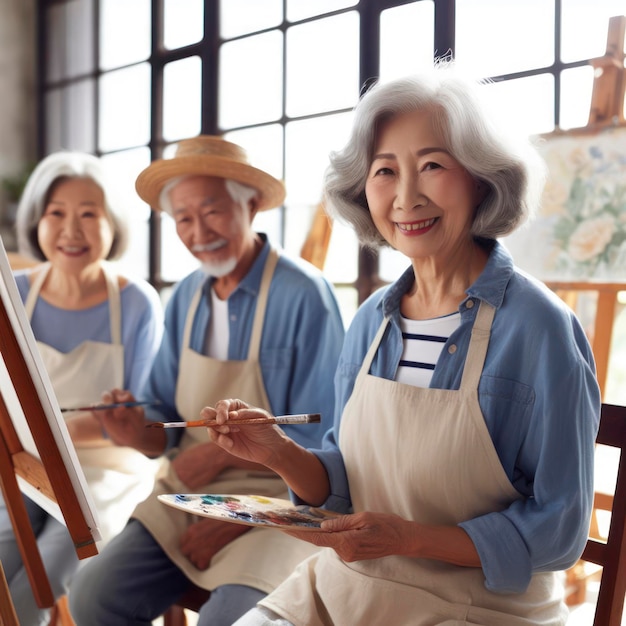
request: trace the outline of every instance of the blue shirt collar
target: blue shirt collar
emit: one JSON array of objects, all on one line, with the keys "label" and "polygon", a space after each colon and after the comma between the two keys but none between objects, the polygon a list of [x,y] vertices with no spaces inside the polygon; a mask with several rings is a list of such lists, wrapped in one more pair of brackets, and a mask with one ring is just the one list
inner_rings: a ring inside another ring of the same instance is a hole
[{"label": "blue shirt collar", "polygon": [[[490,251],[486,266],[475,282],[467,290],[468,297],[486,301],[497,309],[502,305],[507,285],[515,270],[512,257],[503,245],[494,240],[488,240],[485,245]],[[389,317],[399,310],[401,297],[408,292],[414,281],[414,273],[412,265],[389,288],[384,291],[377,307],[382,307],[384,317]]]}]

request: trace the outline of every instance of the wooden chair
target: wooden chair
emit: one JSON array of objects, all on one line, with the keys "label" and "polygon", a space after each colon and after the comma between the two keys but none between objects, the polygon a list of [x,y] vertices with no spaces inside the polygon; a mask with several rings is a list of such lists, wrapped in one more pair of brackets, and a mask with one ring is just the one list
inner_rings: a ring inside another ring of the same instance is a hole
[{"label": "wooden chair", "polygon": [[620,450],[615,491],[612,497],[605,494],[596,494],[594,507],[611,511],[611,517],[606,542],[590,535],[581,560],[601,566],[602,570],[593,626],[621,626],[626,592],[626,407],[607,404],[603,404],[597,443]]}]

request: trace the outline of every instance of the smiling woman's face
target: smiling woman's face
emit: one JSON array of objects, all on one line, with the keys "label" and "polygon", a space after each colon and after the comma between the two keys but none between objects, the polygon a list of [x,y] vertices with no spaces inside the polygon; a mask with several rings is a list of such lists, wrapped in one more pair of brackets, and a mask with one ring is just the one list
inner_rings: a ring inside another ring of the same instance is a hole
[{"label": "smiling woman's face", "polygon": [[476,208],[481,199],[480,188],[474,179],[446,149],[444,140],[433,124],[433,112],[426,110],[416,111],[396,115],[382,125],[379,132],[365,187],[366,196],[373,221],[380,233],[390,245],[411,259],[435,258],[443,261],[461,246],[472,246],[470,230]]},{"label": "smiling woman's face", "polygon": [[113,241],[113,228],[105,207],[103,190],[92,180],[87,178],[67,178],[60,180],[53,185],[37,229],[38,243],[44,255],[53,265],[71,272],[78,271],[91,264],[99,262],[107,257]]}]

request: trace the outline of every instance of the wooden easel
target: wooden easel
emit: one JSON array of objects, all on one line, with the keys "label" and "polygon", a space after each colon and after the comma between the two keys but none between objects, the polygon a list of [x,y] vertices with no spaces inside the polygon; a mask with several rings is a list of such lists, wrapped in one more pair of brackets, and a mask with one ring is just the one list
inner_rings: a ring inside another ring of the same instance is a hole
[{"label": "wooden easel", "polygon": [[624,66],[624,45],[626,29],[626,16],[613,16],[609,20],[606,51],[604,56],[591,60],[590,63],[599,75],[595,76],[590,111],[589,126],[613,125],[625,122],[624,113],[624,106],[626,86],[626,70]]},{"label": "wooden easel", "polygon": [[[582,132],[596,131],[626,123],[624,116],[624,106],[626,86],[626,76],[624,46],[626,30],[626,16],[616,16],[609,19],[606,50],[605,55],[590,61],[596,72],[594,80],[588,125]],[[597,304],[592,344],[597,370],[597,377],[603,395],[605,390],[607,377],[613,326],[617,308],[617,298],[619,293],[626,290],[626,283],[566,282],[546,282],[546,284],[575,310],[579,292],[592,291],[597,293]]]},{"label": "wooden easel", "polygon": [[[626,30],[626,16],[614,16],[609,21],[605,56],[589,61],[596,71],[594,81],[588,126],[582,130],[594,132],[610,127],[625,124],[624,107],[626,84],[626,70],[624,66],[624,46]],[[626,283],[610,283],[546,282],[554,291],[574,309],[579,293],[585,291],[594,291],[598,294],[592,342],[592,348],[596,362],[597,378],[603,396],[607,380],[612,334],[618,303],[618,294],[622,291],[626,291]],[[567,571],[568,604],[579,604],[585,600],[587,580],[599,574],[598,568],[587,569],[584,561],[580,561],[574,567]],[[612,510],[613,495],[595,492],[590,536],[602,540],[598,531],[597,510]]]},{"label": "wooden easel", "polygon": [[545,283],[575,311],[580,292],[596,292],[597,300],[593,332],[591,340],[592,348],[596,364],[596,374],[602,395],[604,396],[607,382],[613,327],[618,307],[618,297],[619,293],[626,290],[626,283],[566,282],[549,281]]},{"label": "wooden easel", "polygon": [[332,222],[329,216],[325,212],[324,205],[322,201],[317,207],[308,233],[301,249],[300,256],[311,263],[319,269],[323,270],[330,240],[332,232]]},{"label": "wooden easel", "polygon": [[[25,450],[16,430],[9,408],[8,390],[0,388],[0,485],[36,602],[41,607],[51,607],[55,602],[25,507],[18,481],[18,477],[27,482],[52,502],[57,502],[74,543],[78,558],[83,559],[98,554],[94,536],[95,529],[90,528],[74,488],[64,459],[58,446],[42,401],[16,334],[4,301],[0,297],[0,352],[39,455],[40,459]],[[0,578],[0,599],[4,607],[0,612],[0,626],[19,626],[16,619],[12,620],[12,606],[6,580],[3,574]],[[0,256],[5,255],[4,249],[0,244]]]}]

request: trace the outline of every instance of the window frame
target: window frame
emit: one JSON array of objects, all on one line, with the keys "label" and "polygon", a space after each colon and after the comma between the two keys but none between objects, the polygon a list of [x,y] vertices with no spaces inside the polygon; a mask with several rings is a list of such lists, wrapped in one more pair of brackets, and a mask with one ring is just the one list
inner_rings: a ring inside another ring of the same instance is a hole
[{"label": "window frame", "polygon": [[[46,95],[52,89],[69,86],[75,81],[91,77],[94,82],[94,145],[97,146],[99,79],[107,72],[98,69],[100,0],[38,0],[38,58],[39,76],[37,93],[38,115],[38,158],[46,155],[47,120],[45,107]],[[152,18],[150,55],[147,61],[150,65],[150,139],[147,145],[152,160],[162,157],[166,142],[162,135],[163,121],[163,75],[166,64],[192,56],[199,56],[202,64],[201,87],[201,132],[205,134],[219,134],[224,131],[218,127],[219,50],[221,46],[238,38],[221,38],[219,31],[219,0],[204,0],[204,37],[198,42],[178,49],[167,49],[161,45],[164,28],[164,0],[150,0]],[[45,73],[49,36],[47,10],[54,5],[70,4],[74,2],[90,2],[92,6],[92,40],[94,63],[93,72],[58,81],[47,81]],[[363,86],[379,75],[380,39],[380,15],[387,9],[409,4],[415,0],[370,0],[358,2],[355,6],[326,13],[324,17],[336,15],[349,11],[357,11],[360,17],[359,82]],[[553,0],[555,21],[554,60],[552,65],[489,78],[495,82],[549,73],[554,77],[554,121],[558,128],[560,113],[561,72],[566,69],[588,65],[588,59],[563,64],[560,59],[562,16],[561,0]],[[456,0],[434,0],[434,50],[455,51]],[[359,305],[383,282],[379,276],[379,258],[376,252],[359,248],[357,280],[350,284],[337,284],[338,287],[353,287],[356,291]],[[172,286],[172,281],[163,280],[161,258],[162,227],[160,215],[151,211],[148,226],[148,281],[161,291]],[[287,22],[285,16],[278,28],[285,35],[289,27],[317,20],[320,16],[314,16],[293,23]],[[286,210],[281,206],[282,235],[279,244],[284,245]],[[292,120],[284,112],[278,123],[284,126]],[[283,93],[285,88],[286,68],[283,64]]]}]

